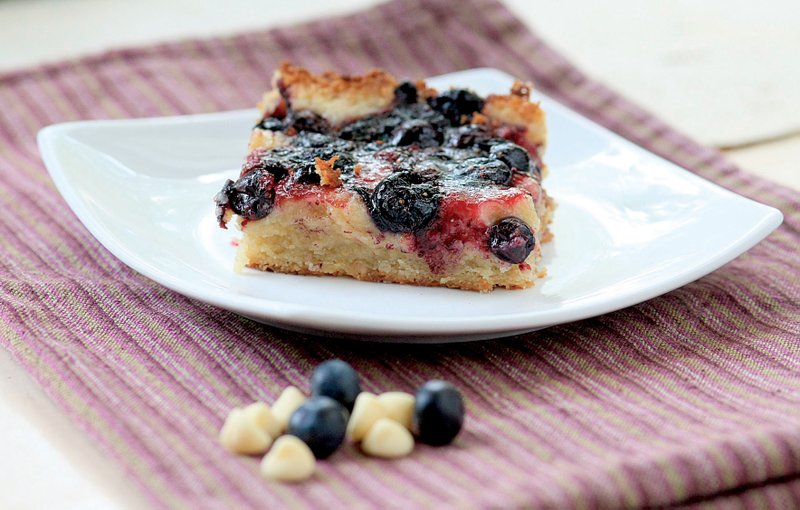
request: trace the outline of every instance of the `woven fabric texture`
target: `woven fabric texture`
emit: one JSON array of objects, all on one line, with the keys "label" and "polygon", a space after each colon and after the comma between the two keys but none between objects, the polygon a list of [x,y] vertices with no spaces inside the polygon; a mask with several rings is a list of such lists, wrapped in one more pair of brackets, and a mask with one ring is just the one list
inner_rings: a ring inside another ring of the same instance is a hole
[{"label": "woven fabric texture", "polygon": [[[0,75],[0,310],[0,342],[37,380],[52,399],[157,508],[369,508],[468,508],[501,507],[613,508],[669,505],[785,507],[800,501],[800,256],[800,200],[798,193],[741,172],[712,149],[701,147],[578,71],[493,0],[398,0],[354,15],[263,32],[126,50]],[[96,242],[57,193],[40,160],[34,135],[44,125],[71,120],[188,114],[249,107],[260,97],[276,64],[285,59],[320,70],[328,68],[357,72],[378,65],[402,76],[421,77],[472,67],[491,66],[534,82],[544,92],[633,141],[725,187],[783,210],[785,223],[762,243],[712,274],[661,297],[608,315],[513,338],[457,345],[384,345],[317,338],[270,328],[171,292],[129,269]],[[318,362],[333,357],[345,358],[359,371],[366,391],[412,390],[427,379],[446,378],[464,391],[468,414],[464,430],[453,446],[438,449],[421,445],[408,458],[392,461],[368,460],[349,447],[319,465],[315,478],[299,486],[268,483],[258,476],[257,459],[230,455],[217,444],[217,432],[229,408],[257,400],[271,401],[290,383],[307,391],[309,373]]]}]

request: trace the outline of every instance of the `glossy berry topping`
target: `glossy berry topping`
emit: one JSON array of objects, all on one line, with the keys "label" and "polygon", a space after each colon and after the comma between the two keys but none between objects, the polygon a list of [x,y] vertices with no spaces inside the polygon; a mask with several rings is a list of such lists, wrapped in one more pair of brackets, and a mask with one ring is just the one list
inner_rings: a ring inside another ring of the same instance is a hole
[{"label": "glossy berry topping", "polygon": [[324,362],[317,366],[311,377],[311,392],[312,396],[326,396],[332,398],[342,404],[348,411],[352,410],[356,397],[361,391],[358,375],[350,364],[338,359],[332,359]]},{"label": "glossy berry topping", "polygon": [[321,183],[320,175],[316,172],[315,165],[309,164],[310,165],[303,166],[294,171],[292,178],[294,182],[305,184],[317,185]]},{"label": "glossy berry topping", "polygon": [[325,147],[331,145],[334,141],[333,137],[323,133],[308,131],[300,132],[293,141],[293,144],[298,147],[317,148]]},{"label": "glossy berry topping", "polygon": [[406,170],[411,173],[416,181],[421,183],[423,182],[435,185],[443,176],[448,171],[447,166],[442,164],[440,157],[431,157],[431,159],[425,161],[421,161]]},{"label": "glossy berry topping", "polygon": [[424,179],[410,172],[399,172],[388,176],[379,183],[370,197],[369,211],[376,224],[383,230],[394,232],[411,232],[424,229],[434,218],[437,212],[440,200],[439,192],[435,184]]},{"label": "glossy berry topping", "polygon": [[392,145],[405,146],[415,144],[421,147],[431,147],[441,145],[443,138],[443,133],[438,129],[426,121],[419,119],[412,119],[404,122],[394,130],[392,140]]},{"label": "glossy berry topping", "polygon": [[269,151],[262,149],[257,149],[248,155],[242,169],[241,175],[243,176],[256,171],[260,171],[269,173],[273,175],[277,181],[287,174],[289,169],[286,162],[282,158],[272,155]]},{"label": "glossy berry topping", "polygon": [[468,175],[479,181],[487,181],[496,184],[506,186],[510,184],[513,174],[512,170],[501,160],[483,157],[478,157],[465,160],[459,164],[456,170],[459,175]]},{"label": "glossy berry topping", "polygon": [[490,138],[487,128],[481,125],[471,124],[460,126],[452,131],[448,136],[447,145],[457,148],[464,148],[478,146],[487,142]]},{"label": "glossy berry topping", "polygon": [[519,218],[509,217],[501,220],[489,228],[489,245],[491,252],[500,259],[513,264],[523,263],[533,250],[535,246],[535,240],[534,235],[529,226]]},{"label": "glossy berry topping", "polygon": [[402,81],[394,91],[395,101],[396,105],[404,105],[416,103],[418,100],[418,90],[414,83],[407,81]]},{"label": "glossy berry topping", "polygon": [[452,89],[442,93],[437,96],[430,99],[429,102],[432,108],[442,114],[453,125],[457,125],[462,124],[464,120],[469,120],[473,113],[478,112],[483,108],[484,103],[483,99],[471,91],[464,89]]},{"label": "glossy berry topping", "polygon": [[287,433],[297,437],[307,444],[316,458],[321,459],[329,457],[343,442],[345,435],[348,416],[348,412],[337,400],[324,396],[314,396],[305,401],[292,414],[289,419]]},{"label": "glossy berry topping", "polygon": [[403,119],[396,115],[389,113],[369,116],[355,121],[342,127],[339,136],[344,140],[348,140],[364,142],[375,141],[383,141],[387,139],[402,122]]},{"label": "glossy berry topping", "polygon": [[511,169],[525,173],[530,173],[530,156],[526,150],[518,145],[510,142],[506,142],[490,146],[490,152],[491,156],[505,163]]},{"label": "glossy berry topping", "polygon": [[[335,152],[331,157],[336,156],[337,158],[334,164],[334,168],[343,172],[352,172],[356,164],[355,159],[347,153],[339,152]],[[322,159],[331,159],[330,156],[329,158],[319,158]]]},{"label": "glossy berry topping", "polygon": [[450,383],[439,380],[433,380],[426,383],[416,391],[413,418],[413,427],[420,442],[435,446],[445,445],[451,443],[461,430],[464,419],[464,406],[463,399],[459,391]]},{"label": "glossy berry topping", "polygon": [[308,132],[325,133],[330,131],[330,124],[323,118],[317,114],[307,110],[300,111],[292,111],[288,112],[285,122],[290,127],[297,132],[310,131]]}]

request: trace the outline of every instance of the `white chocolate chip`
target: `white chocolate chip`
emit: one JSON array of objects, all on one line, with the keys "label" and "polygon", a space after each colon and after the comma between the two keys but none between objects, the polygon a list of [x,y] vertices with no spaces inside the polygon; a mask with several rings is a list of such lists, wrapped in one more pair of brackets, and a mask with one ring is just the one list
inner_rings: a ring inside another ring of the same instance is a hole
[{"label": "white chocolate chip", "polygon": [[225,448],[234,453],[241,454],[260,454],[266,452],[272,442],[272,437],[262,428],[257,425],[255,420],[248,416],[244,409],[240,408],[234,408],[229,414],[220,432],[219,437],[220,442]]},{"label": "white chocolate chip", "polygon": [[369,430],[377,420],[386,416],[386,412],[380,404],[376,395],[368,392],[361,392],[357,397],[347,425],[346,436],[350,441],[355,442],[362,440]]},{"label": "white chocolate chip", "polygon": [[412,421],[415,401],[415,397],[409,393],[397,391],[381,393],[378,397],[378,402],[382,405],[386,412],[386,416],[391,419],[396,421],[411,431]]},{"label": "white chocolate chip", "polygon": [[294,386],[290,386],[285,388],[279,397],[272,406],[271,411],[278,425],[279,434],[285,431],[288,425],[289,418],[292,414],[306,399],[302,392]]},{"label": "white chocolate chip", "polygon": [[279,424],[268,405],[262,402],[256,402],[245,407],[244,411],[248,418],[254,421],[256,425],[263,429],[274,439],[281,435],[282,431],[280,423]]},{"label": "white chocolate chip", "polygon": [[388,458],[395,458],[407,455],[413,451],[414,445],[414,439],[408,429],[396,421],[388,418],[381,418],[375,422],[373,426],[368,431],[361,444],[361,449],[367,454],[372,456]]},{"label": "white chocolate chip", "polygon": [[309,447],[300,439],[291,435],[284,435],[277,439],[271,449],[264,457],[260,466],[261,475],[265,478],[282,481],[301,481],[309,478],[314,473],[316,462],[315,458]]}]

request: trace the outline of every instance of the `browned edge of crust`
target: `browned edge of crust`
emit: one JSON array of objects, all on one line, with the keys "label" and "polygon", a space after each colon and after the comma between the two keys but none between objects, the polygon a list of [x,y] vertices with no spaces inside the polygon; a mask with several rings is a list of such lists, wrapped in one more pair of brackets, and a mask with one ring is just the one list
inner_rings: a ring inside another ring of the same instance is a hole
[{"label": "browned edge of crust", "polygon": [[280,92],[292,108],[299,110],[310,110],[324,117],[334,125],[372,113],[377,113],[391,107],[398,82],[393,75],[379,69],[373,69],[361,75],[345,75],[330,70],[317,75],[307,69],[283,62],[273,76],[273,87]]},{"label": "browned edge of crust", "polygon": [[380,95],[384,97],[394,97],[394,91],[399,83],[394,76],[384,70],[375,68],[368,71],[362,75],[347,75],[332,71],[326,71],[320,74],[315,74],[305,68],[295,66],[288,62],[282,62],[273,78],[273,86],[280,90],[291,90],[297,88],[311,88],[322,94],[329,94],[356,93],[360,96]]},{"label": "browned edge of crust", "polygon": [[372,270],[364,274],[355,275],[342,271],[326,272],[300,268],[293,268],[282,266],[272,266],[265,264],[247,264],[248,268],[265,271],[311,276],[346,276],[357,280],[381,283],[391,283],[424,286],[429,287],[442,287],[481,292],[489,292],[495,288],[520,289],[534,287],[536,279],[544,277],[541,272],[537,274],[535,279],[525,282],[521,285],[494,285],[484,280],[472,282],[445,283],[432,279],[415,279],[401,278],[378,271]]},{"label": "browned edge of crust", "polygon": [[543,156],[547,142],[547,134],[545,114],[539,103],[531,102],[530,98],[531,84],[518,81],[512,87],[511,94],[491,94],[486,97],[482,112],[491,118],[510,125],[520,126],[526,128],[526,139],[537,148],[539,155]]}]

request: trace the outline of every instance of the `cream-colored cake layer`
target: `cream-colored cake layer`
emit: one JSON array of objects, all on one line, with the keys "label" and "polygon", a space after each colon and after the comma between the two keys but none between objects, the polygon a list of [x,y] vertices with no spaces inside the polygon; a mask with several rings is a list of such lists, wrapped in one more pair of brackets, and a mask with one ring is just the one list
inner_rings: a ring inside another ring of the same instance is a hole
[{"label": "cream-colored cake layer", "polygon": [[523,288],[532,286],[540,271],[536,268],[540,255],[538,231],[540,223],[530,199],[522,201],[511,211],[488,207],[482,216],[491,224],[507,216],[515,216],[528,223],[537,234],[536,247],[524,264],[509,264],[498,259],[488,251],[468,245],[446,262],[441,273],[432,271],[424,258],[412,250],[413,236],[379,231],[370,217],[362,200],[357,197],[347,198],[344,194],[342,200],[331,203],[325,200],[301,199],[283,200],[265,219],[247,222],[237,255],[237,266],[300,274],[351,276],[356,279],[459,288],[471,290],[488,291],[495,287]]}]

